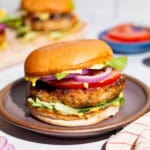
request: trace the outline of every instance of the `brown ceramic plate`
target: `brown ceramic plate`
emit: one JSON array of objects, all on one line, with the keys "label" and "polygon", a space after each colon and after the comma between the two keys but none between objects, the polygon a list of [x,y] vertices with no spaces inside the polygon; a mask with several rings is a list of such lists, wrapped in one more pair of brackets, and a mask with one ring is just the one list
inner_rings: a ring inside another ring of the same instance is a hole
[{"label": "brown ceramic plate", "polygon": [[124,91],[126,101],[124,105],[116,116],[108,119],[100,123],[94,125],[82,127],[63,127],[51,125],[42,122],[38,120],[31,116],[27,107],[25,104],[25,92],[26,84],[24,80],[20,79],[10,84],[3,89],[0,93],[0,112],[1,116],[10,122],[17,126],[40,133],[59,137],[73,137],[71,138],[87,137],[100,135],[118,128],[122,127],[127,124],[131,122],[141,116],[145,113],[150,109],[150,93],[148,87],[136,79],[132,78],[134,77],[127,76],[127,82],[126,87]]}]

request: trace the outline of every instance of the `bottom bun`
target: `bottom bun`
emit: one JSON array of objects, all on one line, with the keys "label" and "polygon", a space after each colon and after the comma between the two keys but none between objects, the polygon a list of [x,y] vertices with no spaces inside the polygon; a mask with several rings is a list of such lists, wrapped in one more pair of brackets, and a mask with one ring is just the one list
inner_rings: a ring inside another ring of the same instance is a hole
[{"label": "bottom bun", "polygon": [[54,119],[49,116],[45,116],[41,113],[38,112],[38,114],[34,109],[30,109],[31,112],[33,116],[34,116],[40,120],[50,124],[61,126],[85,126],[94,124],[99,123],[99,122],[112,116],[116,116],[115,115],[119,110],[120,107],[119,106],[115,107],[111,107],[113,106],[109,107],[105,109],[99,113],[92,117],[88,119],[72,120],[60,120]]}]

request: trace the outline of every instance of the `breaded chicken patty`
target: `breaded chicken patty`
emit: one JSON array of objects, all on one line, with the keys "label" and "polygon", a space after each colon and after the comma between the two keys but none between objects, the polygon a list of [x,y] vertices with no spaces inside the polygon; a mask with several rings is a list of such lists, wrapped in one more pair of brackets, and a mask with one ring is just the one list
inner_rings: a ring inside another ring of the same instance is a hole
[{"label": "breaded chicken patty", "polygon": [[79,89],[64,89],[49,87],[47,86],[46,90],[45,88],[45,84],[40,82],[37,84],[36,88],[32,87],[31,94],[32,97],[39,97],[42,101],[51,102],[58,102],[63,103],[70,106],[75,108],[79,108],[91,106],[94,106],[105,100],[110,100],[118,96],[119,94],[123,89],[125,85],[125,77],[122,75],[119,79],[111,84],[108,85],[103,87]]}]

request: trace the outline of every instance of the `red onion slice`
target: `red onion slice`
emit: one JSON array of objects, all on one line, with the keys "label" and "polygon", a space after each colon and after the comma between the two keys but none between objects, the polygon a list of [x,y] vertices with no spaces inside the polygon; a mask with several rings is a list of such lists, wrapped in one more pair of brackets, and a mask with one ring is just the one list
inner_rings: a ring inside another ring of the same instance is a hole
[{"label": "red onion slice", "polygon": [[13,145],[8,143],[9,144],[5,144],[7,145],[1,150],[15,150],[15,147]]},{"label": "red onion slice", "polygon": [[[101,73],[101,72],[95,75],[90,75],[91,71],[92,72],[94,71],[91,69],[85,69],[81,72],[83,73],[71,73],[67,75],[64,79],[71,79],[71,78],[76,81],[83,82],[89,82],[87,83],[97,82],[102,80],[109,76],[110,72],[111,74],[112,68],[108,67],[109,68],[106,68],[105,72]],[[49,81],[56,80],[55,76],[53,75],[48,75],[50,76],[45,76],[41,77],[41,80],[45,81]]]},{"label": "red onion slice", "polygon": [[15,147],[13,145],[8,143],[7,139],[4,137],[0,137],[0,150],[15,150]]},{"label": "red onion slice", "polygon": [[94,82],[98,82],[105,79],[105,78],[109,76],[112,70],[113,69],[109,67],[107,68],[106,68],[105,72],[90,76],[91,75],[83,75],[85,76],[79,75],[78,75],[73,78],[77,81],[82,82],[86,83],[84,82],[90,83]]},{"label": "red onion slice", "polygon": [[[47,75],[49,76],[45,76],[41,77],[41,80],[46,81],[48,81],[57,80],[55,76],[53,75]],[[77,75],[80,75],[78,74],[69,74],[63,79],[68,79],[73,78]]]},{"label": "red onion slice", "polygon": [[41,77],[41,80],[46,81],[52,80],[56,80],[55,76],[51,75],[47,75],[49,76],[45,76]]},{"label": "red onion slice", "polygon": [[4,137],[0,137],[0,150],[2,150],[7,143],[7,139]]},{"label": "red onion slice", "polygon": [[0,32],[4,31],[5,30],[6,26],[5,24],[0,24]]},{"label": "red onion slice", "polygon": [[[66,76],[65,79],[68,79],[73,78],[78,75],[85,75],[89,74],[90,70],[88,69],[84,69],[83,68],[82,73],[71,73]],[[41,77],[41,80],[46,81],[56,80],[56,77],[53,75],[47,75],[49,76],[45,76]]]},{"label": "red onion slice", "polygon": [[86,75],[90,73],[92,69],[83,69],[82,71],[82,75]]}]

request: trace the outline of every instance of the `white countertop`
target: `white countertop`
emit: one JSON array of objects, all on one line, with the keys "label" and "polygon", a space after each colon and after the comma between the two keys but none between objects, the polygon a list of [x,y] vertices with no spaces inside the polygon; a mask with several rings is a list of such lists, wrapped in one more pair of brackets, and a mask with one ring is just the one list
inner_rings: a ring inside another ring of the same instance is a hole
[{"label": "white countertop", "polygon": [[[8,139],[9,143],[11,143],[15,146],[17,150],[28,150],[32,149],[41,150],[77,150],[82,149],[91,150],[100,150],[100,148],[104,143],[107,138],[103,136],[100,136],[96,138],[86,139],[58,139],[51,137],[49,137],[35,133],[15,126],[10,124],[2,119],[0,119],[0,136],[3,135]],[[128,65],[124,72],[129,75],[131,75],[140,80],[146,84],[150,87],[150,67],[143,65],[142,60],[145,58],[150,57],[150,51],[144,53],[133,55],[128,55],[129,61],[128,60]],[[84,19],[88,21],[88,30],[87,37],[90,38],[95,38],[97,37],[97,33],[113,25],[122,21],[123,20],[112,20],[108,17],[94,16],[89,16]],[[21,65],[14,66],[10,68],[4,69],[0,71],[0,89],[1,89],[6,85],[11,82],[19,78],[23,77],[24,73],[23,68],[23,64],[19,64]]]}]

